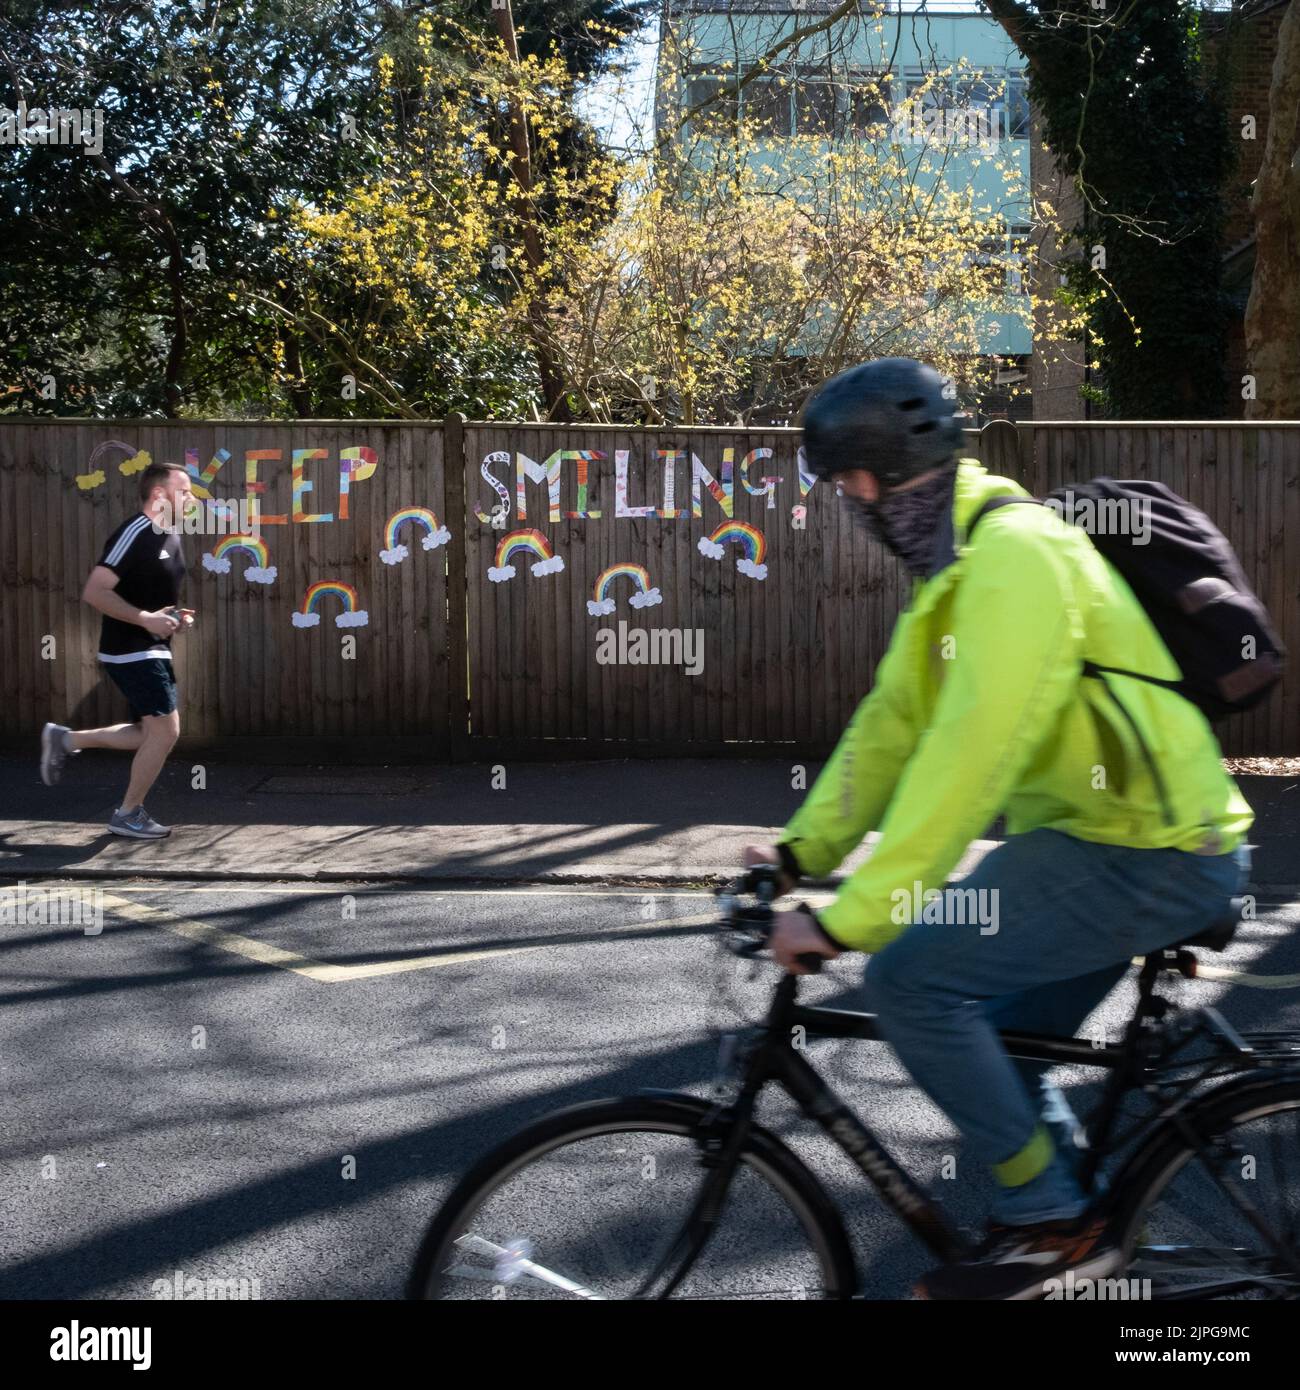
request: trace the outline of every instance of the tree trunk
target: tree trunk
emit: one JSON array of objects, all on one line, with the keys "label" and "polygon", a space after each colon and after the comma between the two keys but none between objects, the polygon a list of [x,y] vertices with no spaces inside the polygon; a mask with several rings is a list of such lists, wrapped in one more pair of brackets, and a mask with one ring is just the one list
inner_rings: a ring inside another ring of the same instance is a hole
[{"label": "tree trunk", "polygon": [[1245,319],[1245,334],[1248,370],[1255,379],[1255,399],[1246,401],[1247,418],[1300,420],[1300,149],[1296,148],[1300,124],[1300,3],[1292,3],[1280,25],[1270,93],[1268,132],[1252,199],[1257,254]]},{"label": "tree trunk", "polygon": [[[516,205],[520,219],[527,264],[535,276],[543,265],[544,257],[532,196],[532,174],[527,125],[517,91],[509,98],[513,180],[516,186]],[[529,301],[527,315],[548,419],[564,421],[571,419],[565,382],[552,350],[545,302],[540,285]],[[500,8],[493,8],[497,29],[511,61],[518,68],[519,58],[510,0],[506,0]]]}]

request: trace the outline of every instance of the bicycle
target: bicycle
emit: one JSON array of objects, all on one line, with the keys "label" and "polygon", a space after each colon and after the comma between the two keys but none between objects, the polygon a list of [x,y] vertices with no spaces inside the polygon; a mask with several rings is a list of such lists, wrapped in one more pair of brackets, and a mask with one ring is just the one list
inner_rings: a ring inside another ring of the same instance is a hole
[{"label": "bicycle", "polygon": [[[775,1081],[854,1163],[883,1201],[941,1263],[971,1248],[934,1201],[822,1079],[803,1053],[802,1041],[818,1037],[880,1041],[870,1014],[798,1004],[799,977],[784,974],[763,1024],[723,1036],[718,1093],[710,1100],[663,1090],[575,1105],[539,1120],[486,1155],[458,1183],[424,1235],[406,1293],[411,1299],[849,1298],[858,1288],[855,1256],[841,1213],[818,1178],[785,1142],[754,1118],[764,1086]],[[1126,1275],[1150,1298],[1300,1298],[1300,1181],[1289,1191],[1287,1169],[1300,1174],[1300,1032],[1237,1033],[1212,1006],[1181,1010],[1155,989],[1166,973],[1195,978],[1198,948],[1223,951],[1239,925],[1240,899],[1230,915],[1202,933],[1142,960],[1138,1004],[1119,1045],[1011,1031],[1000,1034],[1013,1057],[1107,1069],[1111,1074],[1086,1127],[1087,1145],[1079,1177],[1119,1243]],[[763,865],[721,889],[723,943],[740,958],[762,953],[773,923],[778,869]],[[1149,1113],[1126,1125],[1120,1108],[1132,1093],[1147,1099]],[[1110,1186],[1097,1183],[1104,1164],[1126,1151]],[[1209,1055],[1191,1056],[1194,1043],[1207,1044]],[[1268,1161],[1273,1184],[1259,1170]]]}]

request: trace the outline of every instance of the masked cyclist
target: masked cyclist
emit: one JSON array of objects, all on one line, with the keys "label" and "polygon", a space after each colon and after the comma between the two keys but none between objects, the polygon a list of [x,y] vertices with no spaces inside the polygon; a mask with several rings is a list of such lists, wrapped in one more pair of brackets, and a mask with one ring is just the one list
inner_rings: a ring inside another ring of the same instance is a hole
[{"label": "masked cyclist", "polygon": [[[1200,709],[1176,692],[1131,677],[1083,678],[1082,659],[1176,681],[1180,671],[1131,589],[1080,530],[1045,507],[1008,506],[986,513],[968,544],[966,527],[986,498],[1025,491],[957,454],[961,427],[940,375],[916,361],[898,358],[868,362],[832,378],[805,405],[802,426],[808,468],[833,482],[858,523],[899,558],[917,582],[867,695],[777,846],[750,846],[745,862],[781,861],[787,891],[802,876],[827,876],[874,829],[876,848],[823,910],[781,912],[771,944],[778,962],[797,974],[800,954],[867,953],[863,1000],[906,1069],[963,1135],[966,1154],[991,1169],[999,1189],[986,1238],[969,1259],[931,1271],[915,1288],[925,1298],[1033,1299],[1048,1278],[1109,1276],[1121,1258],[1076,1180],[1078,1123],[1041,1064],[1011,1062],[996,1033],[1001,1027],[1072,1035],[1124,974],[1130,959],[1192,936],[1218,919],[1245,882],[1252,811],[1223,767],[1216,737]],[[961,883],[962,894],[937,895],[969,845],[1004,813],[1007,835]],[[997,905],[964,922],[969,904]]]}]

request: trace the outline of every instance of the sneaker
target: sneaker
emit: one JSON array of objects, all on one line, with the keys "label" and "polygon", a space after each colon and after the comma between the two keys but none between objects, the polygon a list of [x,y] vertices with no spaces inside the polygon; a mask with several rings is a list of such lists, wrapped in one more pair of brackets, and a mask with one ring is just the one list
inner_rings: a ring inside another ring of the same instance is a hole
[{"label": "sneaker", "polygon": [[924,1276],[913,1289],[916,1297],[925,1299],[1031,1300],[1046,1297],[1045,1283],[1072,1270],[1076,1278],[1102,1279],[1110,1276],[1121,1266],[1121,1253],[1102,1218],[1091,1214],[1072,1222],[1045,1222],[1022,1226],[990,1225],[985,1240],[965,1259],[941,1267]]},{"label": "sneaker", "polygon": [[141,804],[130,813],[121,808],[114,812],[108,827],[110,832],[122,836],[141,839],[160,839],[169,836],[172,832],[170,827],[163,826],[152,820]]},{"label": "sneaker", "polygon": [[66,758],[81,751],[65,749],[64,736],[71,731],[66,727],[48,721],[44,726],[41,734],[40,771],[41,778],[45,785],[52,786],[60,781]]}]

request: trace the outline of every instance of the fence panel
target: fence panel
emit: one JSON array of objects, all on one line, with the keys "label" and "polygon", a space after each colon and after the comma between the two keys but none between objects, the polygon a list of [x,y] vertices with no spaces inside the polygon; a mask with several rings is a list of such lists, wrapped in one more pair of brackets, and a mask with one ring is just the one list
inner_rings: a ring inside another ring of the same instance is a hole
[{"label": "fence panel", "polygon": [[318,736],[344,744],[359,737],[399,736],[439,758],[448,754],[448,601],[441,427],[341,422],[134,422],[29,421],[0,423],[0,572],[4,575],[2,656],[11,695],[0,710],[0,735],[32,735],[46,718],[85,727],[125,718],[125,705],[96,663],[100,620],[78,596],[112,529],[139,509],[138,472],[150,460],[187,463],[198,496],[235,502],[256,498],[262,507],[258,535],[186,534],[182,542],[189,564],[183,603],[197,610],[196,627],[173,641],[185,734],[202,739]]},{"label": "fence panel", "polygon": [[646,430],[601,426],[470,424],[465,426],[469,670],[473,737],[498,741],[575,740],[647,751],[754,743],[822,743],[833,737],[868,686],[898,600],[898,565],[870,550],[834,502],[830,487],[800,480],[796,431]]},{"label": "fence panel", "polygon": [[[186,603],[198,610],[198,627],[174,643],[186,733],[204,738],[309,738],[341,748],[398,741],[406,753],[435,759],[503,752],[603,755],[754,751],[790,744],[806,757],[831,747],[869,685],[910,585],[900,565],[857,530],[829,487],[801,475],[797,431],[461,422],[443,426],[402,422],[0,421],[0,651],[10,696],[0,710],[0,736],[29,738],[47,717],[85,727],[123,717],[124,705],[95,664],[99,619],[78,601],[82,584],[111,529],[137,508],[137,474],[145,458],[186,462],[198,486],[217,499],[261,501],[261,547],[191,535]],[[1283,689],[1261,710],[1224,726],[1224,751],[1243,755],[1300,753],[1300,426],[1202,422],[998,422],[966,435],[964,452],[1037,493],[1100,474],[1160,478],[1206,511],[1228,535],[1295,657]]]}]

